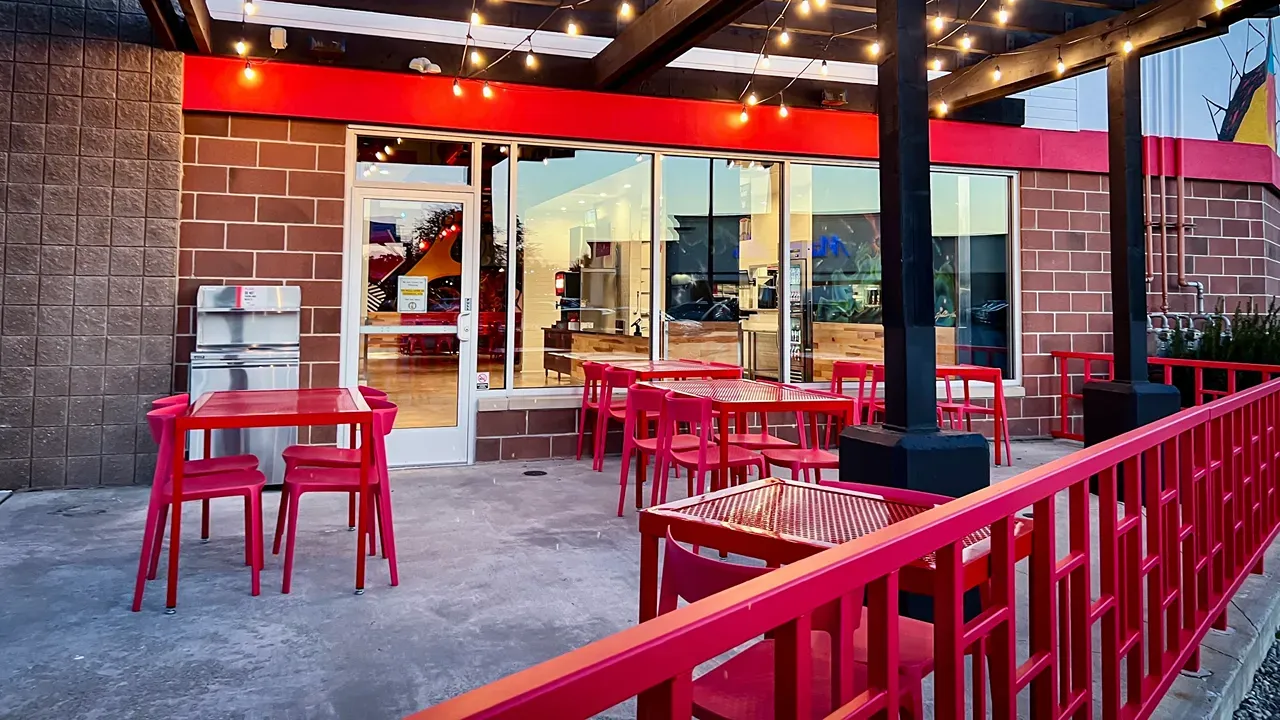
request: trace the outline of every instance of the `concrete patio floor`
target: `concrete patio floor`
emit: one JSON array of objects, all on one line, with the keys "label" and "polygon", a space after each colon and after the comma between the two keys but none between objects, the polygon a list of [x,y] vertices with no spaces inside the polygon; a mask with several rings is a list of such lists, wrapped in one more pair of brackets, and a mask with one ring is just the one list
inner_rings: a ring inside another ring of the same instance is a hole
[{"label": "concrete patio floor", "polygon": [[[638,539],[635,510],[615,518],[617,462],[611,459],[604,474],[592,473],[587,462],[562,461],[400,471],[392,474],[401,584],[390,588],[384,560],[371,561],[368,593],[353,595],[354,536],[345,529],[345,497],[307,496],[302,506],[292,594],[279,594],[281,559],[268,554],[261,597],[250,597],[248,569],[243,566],[242,505],[232,500],[215,502],[212,542],[200,544],[197,509],[187,506],[178,614],[164,615],[164,580],[149,583],[142,613],[129,612],[148,489],[133,487],[17,493],[0,506],[0,718],[397,718],[633,625],[638,593]],[[1210,641],[1223,649],[1204,653],[1209,679],[1181,678],[1157,717],[1207,717],[1230,711],[1247,688],[1243,642],[1271,638],[1277,617],[1275,578],[1250,578],[1240,604],[1252,628]],[[1075,450],[1067,443],[1029,442],[1014,444],[1016,465],[993,472],[995,482]],[[264,508],[268,544],[280,495],[269,491]]]}]

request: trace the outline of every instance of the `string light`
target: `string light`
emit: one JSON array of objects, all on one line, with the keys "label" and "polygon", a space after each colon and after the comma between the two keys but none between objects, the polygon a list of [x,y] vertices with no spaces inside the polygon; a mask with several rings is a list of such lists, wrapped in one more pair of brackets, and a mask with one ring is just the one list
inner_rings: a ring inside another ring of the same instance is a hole
[{"label": "string light", "polygon": [[525,59],[525,63],[526,67],[532,69],[537,66],[537,59],[535,55],[531,49],[530,51],[526,53]]},{"label": "string light", "polygon": [[799,10],[800,14],[806,16],[810,14],[811,10],[810,4],[809,0],[802,0],[799,6]]},{"label": "string light", "polygon": [[470,54],[470,61],[472,65],[480,66],[483,62],[483,57],[481,53],[477,50],[472,50]]},{"label": "string light", "polygon": [[880,45],[877,40],[870,45],[869,50],[870,55],[874,57],[879,55],[880,49]]},{"label": "string light", "polygon": [[1062,58],[1060,49],[1059,47],[1058,54],[1056,65],[1056,71],[1058,75],[1064,74],[1066,70],[1066,65]]},{"label": "string light", "polygon": [[937,111],[940,116],[946,115],[948,111],[948,106],[945,100],[940,100],[937,106]]},{"label": "string light", "polygon": [[243,4],[243,11],[245,15],[255,15],[257,8],[253,0],[245,0]]},{"label": "string light", "polygon": [[374,154],[378,161],[386,161],[387,157],[385,153],[381,151],[378,151]]},{"label": "string light", "polygon": [[1009,14],[1005,7],[1001,5],[998,11],[997,16],[997,21],[999,25],[1003,26],[1008,23],[1009,18]]},{"label": "string light", "polygon": [[778,37],[779,43],[784,46],[788,45],[790,41],[790,36],[787,30],[784,25]]},{"label": "string light", "polygon": [[996,65],[994,70],[992,74],[994,80],[998,82],[1001,79],[1002,75],[999,65]]},{"label": "string light", "polygon": [[243,74],[246,79],[252,80],[256,76],[256,72],[250,62],[246,62],[243,70]]},{"label": "string light", "polygon": [[823,59],[820,64],[819,69],[819,73],[824,76],[828,75],[829,69],[827,61]]},{"label": "string light", "polygon": [[1134,47],[1131,39],[1131,35],[1130,31],[1126,30],[1126,37],[1122,47],[1124,54],[1128,55],[1133,51]]},{"label": "string light", "polygon": [[943,65],[941,57],[935,57],[932,61],[932,69],[936,72],[941,72]]},{"label": "string light", "polygon": [[567,21],[566,28],[566,33],[569,35],[575,35],[575,36],[579,34],[579,28],[576,22],[571,18]]},{"label": "string light", "polygon": [[942,32],[945,26],[945,23],[940,10],[939,13],[934,17],[933,22],[933,29],[937,32]]},{"label": "string light", "polygon": [[624,0],[618,7],[618,14],[620,18],[628,19],[632,17],[634,13],[633,8],[630,3]]},{"label": "string light", "polygon": [[389,145],[384,146],[384,151],[386,155],[390,156],[394,154],[394,149]]},{"label": "string light", "polygon": [[965,33],[961,39],[961,47],[963,51],[969,51],[972,47],[972,40],[968,33]]},{"label": "string light", "polygon": [[770,60],[769,56],[767,52],[762,53],[760,60],[760,66],[766,69],[770,67]]},{"label": "string light", "polygon": [[749,119],[749,115],[747,110],[744,106],[739,115],[739,121],[745,124]]},{"label": "string light", "polygon": [[1218,11],[1225,9],[1226,4],[1225,0],[1215,0],[1215,6]]},{"label": "string light", "polygon": [[455,78],[452,85],[452,91],[455,96],[462,96],[463,92],[462,88],[458,79]]},{"label": "string light", "polygon": [[748,106],[752,106],[756,105],[759,101],[757,96],[753,91],[746,97],[746,103]]},{"label": "string light", "polygon": [[814,0],[814,5],[820,9],[825,8],[826,4],[826,0]]},{"label": "string light", "polygon": [[491,98],[493,95],[493,91],[490,86],[486,80],[482,87],[482,93],[483,97],[487,98]]},{"label": "string light", "polygon": [[477,26],[483,24],[483,19],[479,12],[473,10],[470,15],[470,23]]},{"label": "string light", "polygon": [[248,45],[242,40],[238,40],[235,44],[235,52],[240,56],[245,56],[248,51]]},{"label": "string light", "polygon": [[788,117],[789,113],[789,109],[786,105],[784,100],[781,100],[778,113],[780,117],[784,118]]}]

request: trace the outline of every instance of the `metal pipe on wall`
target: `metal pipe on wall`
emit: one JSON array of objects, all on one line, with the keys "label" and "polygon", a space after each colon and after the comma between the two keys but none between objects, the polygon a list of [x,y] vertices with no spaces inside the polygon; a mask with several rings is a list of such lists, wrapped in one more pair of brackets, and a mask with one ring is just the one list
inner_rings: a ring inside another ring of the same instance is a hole
[{"label": "metal pipe on wall", "polygon": [[1186,184],[1184,159],[1185,141],[1182,130],[1182,114],[1176,111],[1180,109],[1183,90],[1183,79],[1184,63],[1183,50],[1180,48],[1173,51],[1175,64],[1175,112],[1174,117],[1175,131],[1176,215],[1176,238],[1177,246],[1176,261],[1177,265],[1176,280],[1179,288],[1194,288],[1196,292],[1196,313],[1203,315],[1205,311],[1204,285],[1200,282],[1189,280],[1186,273],[1186,212],[1185,208]]},{"label": "metal pipe on wall", "polygon": [[[1167,189],[1165,159],[1165,121],[1164,102],[1166,85],[1162,57],[1158,55],[1155,59],[1156,86],[1157,90],[1155,101],[1156,105],[1156,171],[1158,179],[1156,186],[1156,197],[1158,201],[1160,244],[1160,267],[1158,275],[1160,280],[1160,311],[1166,314],[1169,310],[1168,275],[1168,244],[1166,196]],[[1151,217],[1154,222],[1155,215]]]}]

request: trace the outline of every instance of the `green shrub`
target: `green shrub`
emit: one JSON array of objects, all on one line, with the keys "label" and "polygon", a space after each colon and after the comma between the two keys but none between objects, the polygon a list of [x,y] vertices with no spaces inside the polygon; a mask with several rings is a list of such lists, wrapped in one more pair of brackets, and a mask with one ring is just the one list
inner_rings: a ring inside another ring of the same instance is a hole
[{"label": "green shrub", "polygon": [[[1194,343],[1181,332],[1174,332],[1168,348],[1169,357],[1226,362],[1280,366],[1280,302],[1273,298],[1264,313],[1251,303],[1245,309],[1238,305],[1232,315],[1229,327],[1220,320],[1208,323],[1204,328],[1198,342]],[[1194,371],[1189,368],[1173,368],[1173,384],[1181,391],[1184,407],[1193,405]],[[1204,374],[1204,385],[1206,389],[1225,391],[1228,386],[1227,371],[1207,369]],[[1237,374],[1236,391],[1262,383],[1262,373],[1242,372]],[[1163,369],[1154,365],[1151,369],[1153,379],[1162,377]]]}]

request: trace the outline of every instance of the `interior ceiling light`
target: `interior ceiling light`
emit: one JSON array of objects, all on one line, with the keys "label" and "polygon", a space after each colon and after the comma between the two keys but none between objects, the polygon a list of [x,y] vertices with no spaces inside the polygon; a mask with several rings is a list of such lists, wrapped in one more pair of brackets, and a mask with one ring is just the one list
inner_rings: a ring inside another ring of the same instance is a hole
[{"label": "interior ceiling light", "polygon": [[798,9],[800,14],[806,16],[810,14],[811,10],[809,0],[802,0],[800,4]]},{"label": "interior ceiling light", "polygon": [[624,19],[628,19],[632,17],[634,13],[634,9],[630,3],[624,0],[618,7],[618,16]]}]

